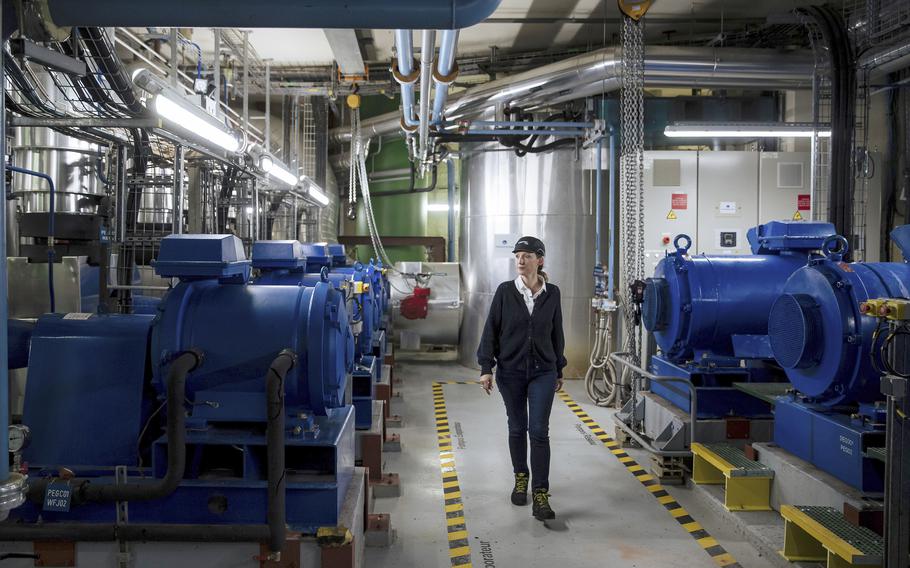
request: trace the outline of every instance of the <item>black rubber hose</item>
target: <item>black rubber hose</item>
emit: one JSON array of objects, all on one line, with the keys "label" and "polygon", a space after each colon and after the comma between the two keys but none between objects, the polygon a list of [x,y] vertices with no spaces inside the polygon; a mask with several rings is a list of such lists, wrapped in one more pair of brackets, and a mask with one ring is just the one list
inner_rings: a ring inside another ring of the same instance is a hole
[{"label": "black rubber hose", "polygon": [[[170,495],[176,490],[184,475],[186,462],[185,394],[186,376],[202,362],[203,356],[201,352],[190,350],[182,353],[172,362],[167,378],[167,428],[168,466],[165,476],[155,483],[101,484],[92,484],[90,479],[74,479],[69,482],[73,490],[72,505],[81,505],[87,503],[127,501],[144,501],[161,499]],[[55,478],[48,478],[29,483],[28,496],[34,502],[42,503],[47,486]]]},{"label": "black rubber hose", "polygon": [[266,378],[267,444],[268,478],[268,507],[267,518],[269,529],[269,549],[275,560],[280,559],[280,553],[284,544],[286,532],[286,486],[285,463],[285,424],[286,420],[284,398],[284,381],[287,374],[296,364],[296,356],[292,350],[286,348],[271,362]]},{"label": "black rubber hose", "polygon": [[425,187],[416,187],[416,169],[412,163],[410,175],[410,188],[401,190],[381,191],[371,191],[370,198],[376,198],[399,195],[405,195],[425,193],[435,191],[438,179],[438,173],[437,166],[433,166],[431,174],[431,180],[429,185]]}]

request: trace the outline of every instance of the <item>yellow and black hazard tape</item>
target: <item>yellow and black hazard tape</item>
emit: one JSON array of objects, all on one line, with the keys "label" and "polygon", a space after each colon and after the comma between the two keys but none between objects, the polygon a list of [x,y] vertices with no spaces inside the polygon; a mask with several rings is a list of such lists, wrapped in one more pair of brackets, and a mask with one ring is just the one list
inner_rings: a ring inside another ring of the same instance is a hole
[{"label": "yellow and black hazard tape", "polygon": [[450,429],[443,391],[443,384],[472,384],[468,382],[442,381],[432,383],[434,409],[438,441],[443,493],[444,497],[450,562],[453,568],[468,568],[472,566],[468,532],[464,514],[464,508],[461,496],[461,490],[456,470]]},{"label": "yellow and black hazard tape", "polygon": [[559,391],[558,395],[574,414],[590,429],[592,433],[658,501],[669,513],[698,543],[719,567],[738,568],[742,567],[730,553],[729,553],[698,523],[690,515],[659,483],[655,478],[626,453],[619,443],[614,440],[564,391]]}]

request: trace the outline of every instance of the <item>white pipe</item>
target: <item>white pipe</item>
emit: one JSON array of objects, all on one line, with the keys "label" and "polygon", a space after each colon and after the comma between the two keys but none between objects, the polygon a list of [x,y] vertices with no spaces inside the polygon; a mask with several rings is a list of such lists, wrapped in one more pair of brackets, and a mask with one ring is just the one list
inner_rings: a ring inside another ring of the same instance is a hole
[{"label": "white pipe", "polygon": [[422,164],[426,159],[428,146],[430,101],[431,80],[435,47],[435,30],[422,30],[421,59],[420,110],[419,143],[418,152],[422,169]]},{"label": "white pipe", "polygon": [[[444,112],[449,86],[454,79],[453,73],[457,75],[457,69],[455,58],[459,33],[458,30],[445,30],[441,33],[439,56],[433,78],[435,86],[435,96],[433,108],[433,120],[435,124],[442,123]],[[453,77],[447,80],[440,80],[447,77]]]},{"label": "white pipe", "polygon": [[419,123],[414,119],[414,84],[416,77],[412,80],[407,80],[413,75],[413,47],[411,30],[396,29],[395,33],[398,75],[395,77],[401,86],[401,93],[403,121],[406,126],[413,127]]}]

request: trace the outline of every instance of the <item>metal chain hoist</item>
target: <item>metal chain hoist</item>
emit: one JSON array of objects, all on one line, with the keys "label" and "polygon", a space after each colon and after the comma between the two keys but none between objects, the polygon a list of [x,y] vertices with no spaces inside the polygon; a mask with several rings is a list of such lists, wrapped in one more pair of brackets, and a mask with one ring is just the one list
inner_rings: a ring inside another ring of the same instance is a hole
[{"label": "metal chain hoist", "polygon": [[360,96],[351,94],[348,98],[348,104],[351,111],[350,163],[349,170],[348,199],[348,206],[347,217],[351,220],[356,219],[357,190],[359,171],[359,157],[362,150],[361,125],[360,116]]},{"label": "metal chain hoist", "polygon": [[639,319],[632,304],[636,282],[644,279],[644,160],[643,156],[644,136],[644,58],[643,23],[641,19],[651,2],[637,2],[628,6],[621,0],[619,5],[624,14],[621,33],[622,54],[621,63],[621,78],[622,84],[620,98],[621,118],[620,203],[621,242],[620,247],[624,252],[622,276],[623,291],[626,296],[625,308],[626,328],[626,351],[630,352],[636,365],[640,365],[640,342],[638,326]]}]

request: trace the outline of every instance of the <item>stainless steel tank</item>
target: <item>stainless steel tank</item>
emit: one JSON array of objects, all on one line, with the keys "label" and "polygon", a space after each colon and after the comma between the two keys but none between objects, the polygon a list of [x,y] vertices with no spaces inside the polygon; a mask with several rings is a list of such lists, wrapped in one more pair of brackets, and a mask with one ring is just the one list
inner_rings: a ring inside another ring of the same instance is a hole
[{"label": "stainless steel tank", "polygon": [[[12,155],[13,165],[48,174],[55,181],[55,211],[62,214],[96,214],[101,198],[105,194],[104,187],[96,173],[96,163],[102,155],[97,146],[59,133],[47,128],[16,128]],[[43,213],[49,211],[49,188],[46,181],[38,177],[13,173],[11,191],[17,198],[21,213]]]},{"label": "stainless steel tank", "polygon": [[140,188],[140,195],[137,216],[138,223],[146,225],[158,225],[170,227],[173,216],[174,191],[173,184],[173,168],[150,167],[143,176],[129,178],[129,184]]},{"label": "stainless steel tank", "polygon": [[494,292],[500,283],[517,277],[511,248],[521,235],[533,235],[543,240],[547,249],[545,268],[550,280],[561,289],[568,367],[564,370],[567,377],[583,376],[588,364],[590,344],[592,281],[595,233],[592,172],[583,168],[583,164],[573,148],[519,157],[494,145],[463,146],[462,172],[462,206],[464,225],[462,235],[462,265],[465,293],[465,309],[459,344],[459,359],[462,364],[477,368],[476,351]]}]

